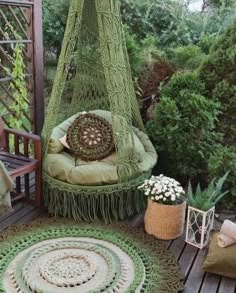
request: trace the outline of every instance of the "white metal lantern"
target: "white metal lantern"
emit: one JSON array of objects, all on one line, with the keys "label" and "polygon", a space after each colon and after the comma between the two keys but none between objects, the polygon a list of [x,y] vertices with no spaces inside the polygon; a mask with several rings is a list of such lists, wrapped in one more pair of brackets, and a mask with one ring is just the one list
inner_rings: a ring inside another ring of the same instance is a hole
[{"label": "white metal lantern", "polygon": [[189,206],[188,209],[187,223],[186,236],[186,242],[201,249],[207,245],[208,244],[210,232],[213,227],[214,217],[215,207],[212,208],[207,211],[206,212]]}]

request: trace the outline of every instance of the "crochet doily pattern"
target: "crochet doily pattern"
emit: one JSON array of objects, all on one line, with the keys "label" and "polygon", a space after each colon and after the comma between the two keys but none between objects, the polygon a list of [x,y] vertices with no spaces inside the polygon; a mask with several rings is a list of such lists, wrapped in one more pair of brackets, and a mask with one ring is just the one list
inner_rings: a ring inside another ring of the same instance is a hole
[{"label": "crochet doily pattern", "polygon": [[114,149],[114,143],[112,125],[103,118],[94,114],[88,113],[86,114],[82,114],[78,116],[69,128],[67,134],[67,142],[71,150],[81,158],[87,161],[101,160],[103,158],[107,157]]},{"label": "crochet doily pattern", "polygon": [[178,267],[173,257],[168,253],[166,249],[151,237],[146,235],[137,230],[129,230],[124,226],[100,226],[68,223],[58,224],[58,221],[49,220],[50,224],[46,221],[35,222],[29,225],[22,225],[7,231],[1,236],[0,261],[0,272],[2,280],[0,287],[0,292],[17,293],[45,292],[49,293],[102,292],[146,292],[150,293],[163,292],[177,292],[182,288],[181,277]]}]

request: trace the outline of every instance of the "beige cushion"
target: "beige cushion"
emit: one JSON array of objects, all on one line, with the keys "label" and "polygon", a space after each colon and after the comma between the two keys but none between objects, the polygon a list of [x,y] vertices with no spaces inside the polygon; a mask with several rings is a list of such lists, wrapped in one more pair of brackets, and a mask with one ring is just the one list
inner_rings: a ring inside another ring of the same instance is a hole
[{"label": "beige cushion", "polygon": [[55,139],[51,137],[49,141],[48,149],[48,153],[51,154],[55,154],[59,153],[64,150],[64,146],[60,141],[59,139]]},{"label": "beige cushion", "polygon": [[[61,124],[54,128],[49,142],[48,153],[52,154],[59,153],[65,148],[68,148],[68,145],[66,141],[66,134],[70,125],[72,124],[75,119],[78,115],[74,115],[70,117],[70,118],[63,122]],[[143,160],[143,154],[145,153],[145,149],[142,143],[139,138],[134,131],[133,134],[134,143],[136,151],[138,156],[138,160],[141,161]],[[104,118],[105,119],[110,123],[112,123],[111,112],[103,110],[95,110],[90,112],[93,113]]]},{"label": "beige cushion", "polygon": [[[95,185],[110,184],[118,182],[117,168],[118,162],[117,156],[115,152],[100,161],[87,162],[73,155],[68,149],[66,150],[63,144],[65,139],[65,135],[70,125],[77,116],[78,115],[74,115],[54,129],[50,140],[48,154],[44,160],[43,167],[44,171],[50,175],[50,176],[59,180],[73,184],[84,185]],[[135,128],[133,129],[134,146],[138,157],[138,166],[140,173],[148,171],[156,165],[157,155],[154,147],[146,134]],[[103,117],[109,122],[111,121],[111,113],[107,111],[97,110],[92,112]]]},{"label": "beige cushion", "polygon": [[49,142],[48,151],[48,153],[52,154],[59,153],[62,151],[63,151],[64,147],[62,143],[60,142],[60,138],[62,138],[66,133],[69,127],[74,120],[77,116],[78,115],[74,115],[53,129]]},{"label": "beige cushion", "polygon": [[70,149],[70,148],[67,142],[66,137],[67,139],[67,134],[66,134],[61,138],[59,140],[64,147],[68,149]]},{"label": "beige cushion", "polygon": [[213,234],[212,239],[210,245],[208,254],[203,264],[203,270],[209,272],[225,276],[227,277],[236,278],[236,244],[223,248],[218,245],[218,241],[217,237],[219,234],[219,232]]},{"label": "beige cushion", "polygon": [[66,152],[62,152],[58,154],[48,154],[45,158],[43,164],[43,169],[52,177],[61,181],[67,182],[72,184],[85,185],[97,185],[117,183],[118,179],[117,170],[116,165],[108,161],[101,161],[87,162],[76,160],[73,154],[70,154]]},{"label": "beige cushion", "polygon": [[139,170],[141,173],[146,172],[153,168],[155,165],[157,161],[157,154],[155,149],[152,143],[147,135],[141,131],[136,128],[133,128],[134,132],[136,136],[139,140],[142,145],[143,150],[136,145],[136,143],[135,142],[135,147],[136,149],[139,153],[141,155],[140,160],[138,164]]}]

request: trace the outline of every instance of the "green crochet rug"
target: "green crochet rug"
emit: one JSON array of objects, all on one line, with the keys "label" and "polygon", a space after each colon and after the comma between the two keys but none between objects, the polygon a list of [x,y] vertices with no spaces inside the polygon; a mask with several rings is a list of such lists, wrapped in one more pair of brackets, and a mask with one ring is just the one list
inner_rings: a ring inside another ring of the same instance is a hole
[{"label": "green crochet rug", "polygon": [[133,292],[174,293],[182,290],[182,277],[177,264],[173,257],[160,242],[144,234],[142,230],[136,230],[120,225],[100,225],[76,224],[68,221],[57,219],[48,219],[25,225],[14,226],[0,235],[0,267],[1,281],[0,292],[12,293],[17,292],[69,293],[84,292]]}]

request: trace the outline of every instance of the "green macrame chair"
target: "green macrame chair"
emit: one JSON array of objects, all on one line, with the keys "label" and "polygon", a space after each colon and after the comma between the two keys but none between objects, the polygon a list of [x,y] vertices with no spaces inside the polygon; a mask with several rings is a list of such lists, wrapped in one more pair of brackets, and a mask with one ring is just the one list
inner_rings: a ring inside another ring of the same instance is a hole
[{"label": "green macrame chair", "polygon": [[134,149],[133,128],[143,130],[144,128],[134,90],[122,26],[120,11],[120,4],[118,0],[72,0],[70,7],[62,48],[52,92],[47,111],[44,127],[42,133],[44,162],[47,158],[51,135],[58,122],[58,118],[61,114],[61,99],[64,92],[69,69],[72,61],[76,66],[76,73],[72,83],[74,87],[71,96],[70,106],[66,116],[97,109],[108,110],[111,114],[116,154],[118,162],[117,167],[118,181],[114,184],[106,184],[94,186],[79,185],[59,180],[44,170],[43,174],[44,192],[44,200],[49,212],[55,216],[62,216],[72,218],[76,220],[111,222],[115,220],[123,219],[140,211],[145,207],[146,203],[144,196],[137,188],[151,173],[151,168],[155,165],[157,157],[155,152],[149,169],[141,172],[138,163],[138,159]]}]

